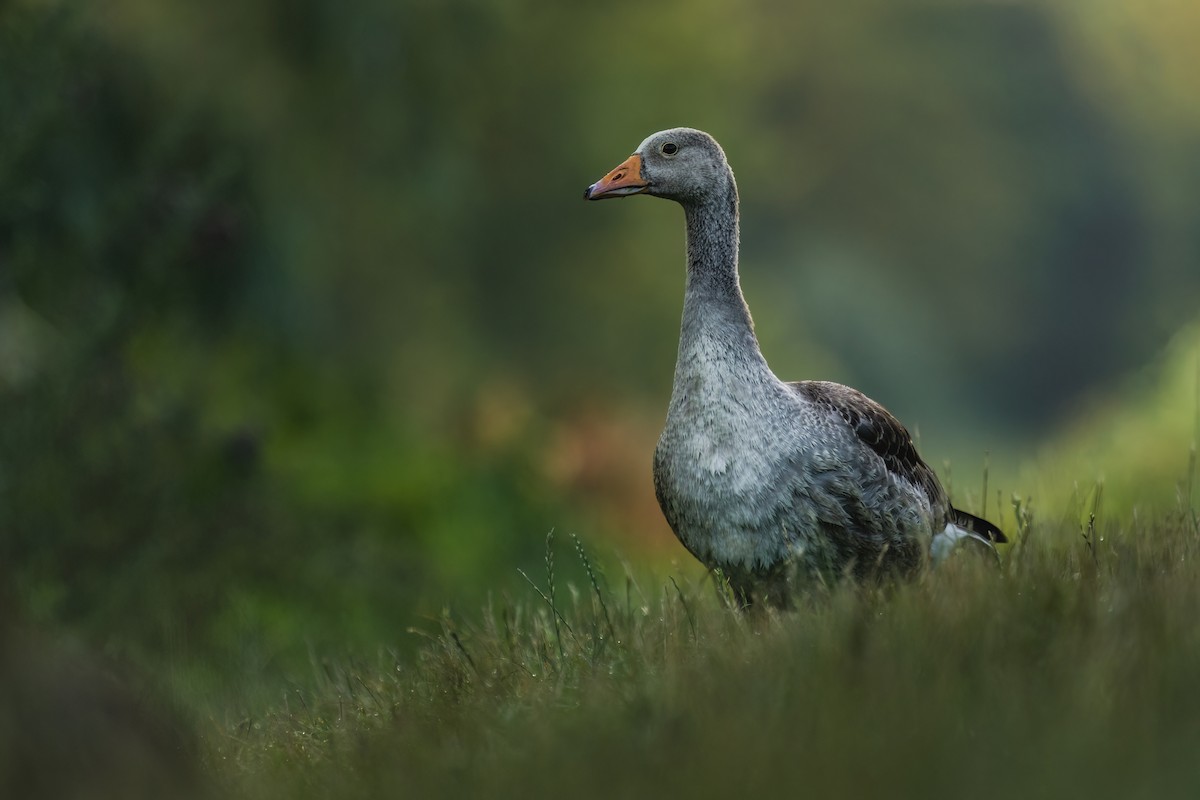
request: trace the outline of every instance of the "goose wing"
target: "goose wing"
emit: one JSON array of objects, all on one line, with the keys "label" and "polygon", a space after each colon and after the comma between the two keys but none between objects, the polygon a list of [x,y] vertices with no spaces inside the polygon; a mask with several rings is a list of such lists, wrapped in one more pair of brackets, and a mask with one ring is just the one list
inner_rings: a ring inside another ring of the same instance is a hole
[{"label": "goose wing", "polygon": [[878,455],[892,474],[916,486],[927,495],[932,506],[948,507],[944,490],[932,469],[921,459],[907,429],[884,407],[857,390],[840,384],[822,381],[801,381],[787,384],[815,406],[837,415],[848,425],[862,443]]},{"label": "goose wing", "polygon": [[878,455],[892,474],[909,482],[925,493],[933,507],[944,507],[947,511],[947,522],[983,541],[1006,543],[1008,538],[991,522],[951,507],[938,477],[919,455],[908,431],[888,410],[858,390],[836,383],[821,381],[801,381],[787,384],[795,391],[817,406],[839,416],[851,429],[862,443]]}]

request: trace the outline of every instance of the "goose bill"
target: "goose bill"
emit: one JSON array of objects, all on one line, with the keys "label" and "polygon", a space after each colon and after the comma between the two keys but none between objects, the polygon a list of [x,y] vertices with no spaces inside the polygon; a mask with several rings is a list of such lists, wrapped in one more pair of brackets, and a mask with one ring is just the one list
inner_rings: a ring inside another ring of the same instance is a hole
[{"label": "goose bill", "polygon": [[589,200],[595,200],[632,195],[646,191],[650,183],[641,178],[641,170],[642,166],[640,156],[635,154],[631,156],[586,190],[584,197]]}]

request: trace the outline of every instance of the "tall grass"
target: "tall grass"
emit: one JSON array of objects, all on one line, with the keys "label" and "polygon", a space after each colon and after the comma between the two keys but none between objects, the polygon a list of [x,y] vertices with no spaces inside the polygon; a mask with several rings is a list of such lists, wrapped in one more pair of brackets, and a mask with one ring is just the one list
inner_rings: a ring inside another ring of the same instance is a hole
[{"label": "tall grass", "polygon": [[547,540],[547,583],[527,598],[496,598],[473,620],[444,615],[423,631],[430,639],[415,664],[382,652],[374,663],[316,663],[317,684],[262,718],[231,725],[212,723],[203,735],[208,763],[227,793],[249,797],[365,796],[738,796],[761,792],[841,796],[1194,796],[1200,788],[1200,625],[1200,544],[1188,515],[1105,520],[1097,500],[1081,522],[1042,523],[1022,504],[1016,508],[1018,537],[998,566],[963,556],[913,582],[876,589],[844,584],[807,598],[795,612],[744,614],[732,610],[710,581],[641,580],[630,571],[606,582],[577,541],[571,548],[586,567],[587,586],[555,585],[553,536]]}]

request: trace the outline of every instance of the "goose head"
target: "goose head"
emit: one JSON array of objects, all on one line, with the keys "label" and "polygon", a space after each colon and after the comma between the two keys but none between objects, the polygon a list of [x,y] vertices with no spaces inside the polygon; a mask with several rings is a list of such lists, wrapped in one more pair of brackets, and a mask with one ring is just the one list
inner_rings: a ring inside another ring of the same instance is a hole
[{"label": "goose head", "polygon": [[690,128],[674,128],[653,134],[645,139],[630,157],[585,190],[584,199],[597,200],[643,194],[674,200],[685,205],[702,204],[714,198],[727,195],[733,183],[732,174],[720,145],[708,133]]}]

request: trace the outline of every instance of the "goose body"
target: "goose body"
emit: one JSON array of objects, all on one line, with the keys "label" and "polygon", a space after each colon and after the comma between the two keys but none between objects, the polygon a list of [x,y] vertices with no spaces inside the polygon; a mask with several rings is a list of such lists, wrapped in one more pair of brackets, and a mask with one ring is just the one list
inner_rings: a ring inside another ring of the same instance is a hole
[{"label": "goose body", "polygon": [[628,159],[586,190],[587,200],[643,194],[675,200],[684,208],[687,233],[687,276],[678,355],[666,421],[654,455],[654,484],[661,509],[680,542],[708,568],[722,570],[744,604],[759,600],[785,607],[798,585],[815,578],[908,573],[942,557],[964,538],[989,546],[1007,540],[994,525],[953,508],[936,476],[920,457],[905,427],[884,408],[853,388],[822,381],[783,382],[773,374],[762,355],[738,280],[738,195],[733,173],[718,142],[702,131],[678,127],[648,136]]}]

